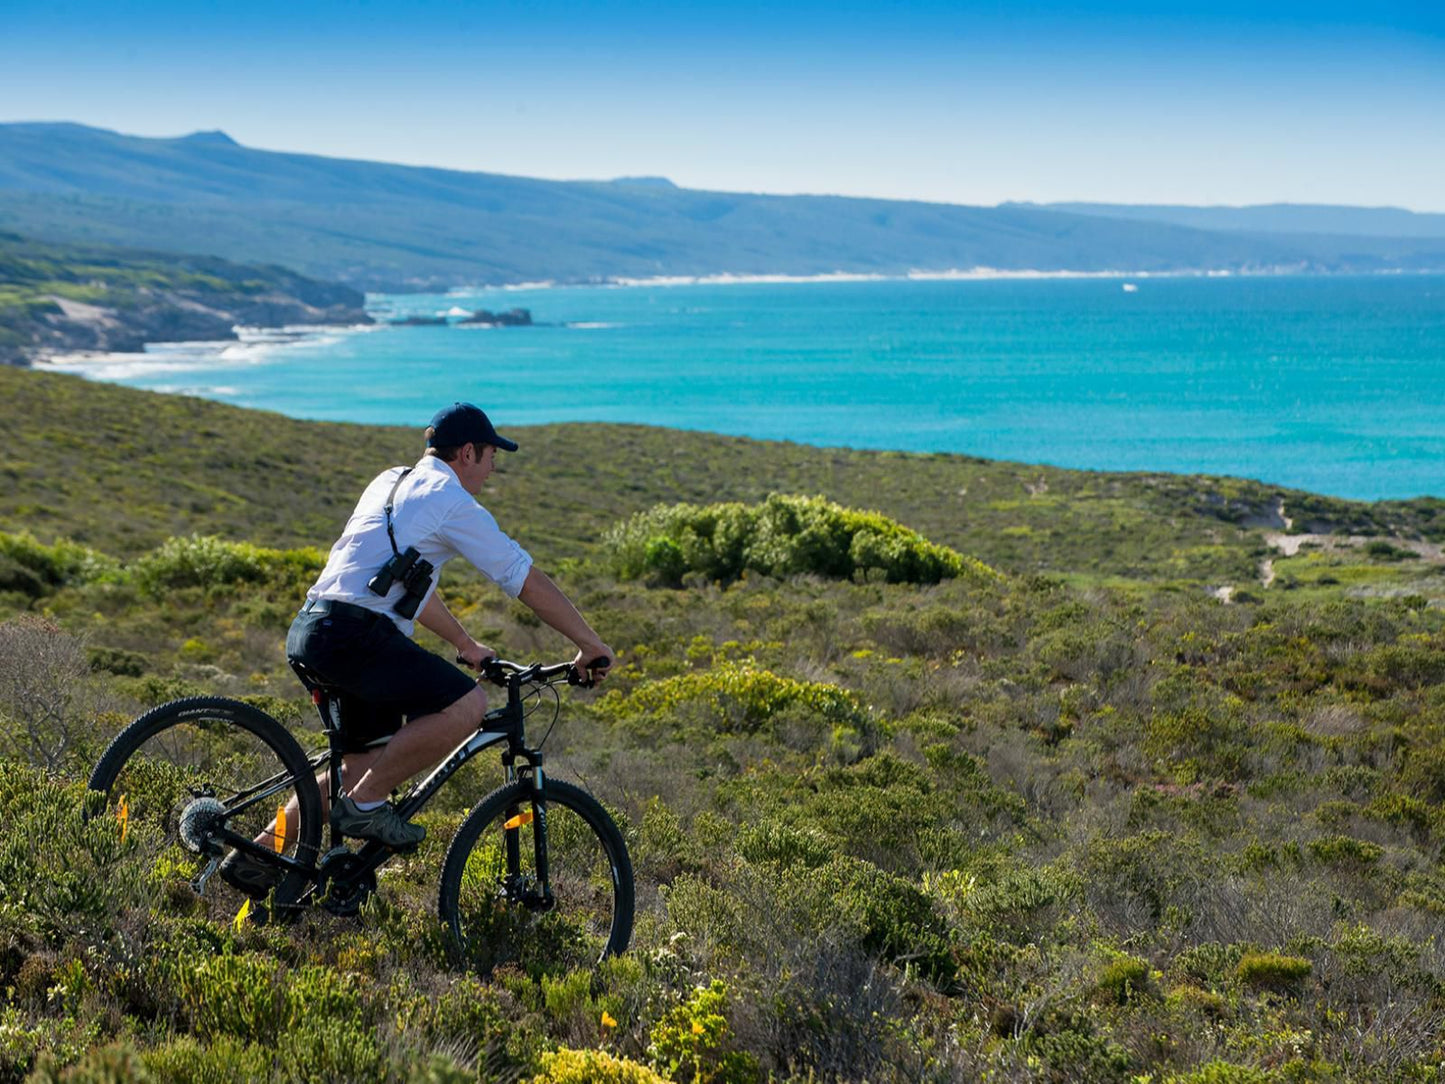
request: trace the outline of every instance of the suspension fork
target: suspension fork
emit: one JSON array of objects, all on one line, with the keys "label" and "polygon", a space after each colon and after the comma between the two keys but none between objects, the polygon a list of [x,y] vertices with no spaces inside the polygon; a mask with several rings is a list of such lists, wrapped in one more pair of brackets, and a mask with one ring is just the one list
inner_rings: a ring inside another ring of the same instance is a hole
[{"label": "suspension fork", "polygon": [[[545,780],[542,752],[535,751],[526,754],[532,791],[530,802],[530,817],[523,817],[524,810],[517,804],[507,808],[507,823],[512,826],[504,828],[504,842],[508,876],[515,881],[520,875],[521,831],[525,821],[530,821],[532,829],[534,867],[537,882],[544,904],[550,906],[553,901],[550,885],[547,820],[547,810],[543,795]],[[516,754],[509,749],[502,757],[508,784],[520,779],[515,764]]]}]

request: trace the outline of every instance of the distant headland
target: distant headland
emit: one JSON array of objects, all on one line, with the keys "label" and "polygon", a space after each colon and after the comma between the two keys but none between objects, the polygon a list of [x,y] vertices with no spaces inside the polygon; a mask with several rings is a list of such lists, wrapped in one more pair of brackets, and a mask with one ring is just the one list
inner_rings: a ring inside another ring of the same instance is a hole
[{"label": "distant headland", "polygon": [[147,343],[235,340],[237,325],[270,328],[298,325],[359,325],[373,323],[364,308],[365,296],[350,287],[316,281],[281,268],[234,264],[224,260],[91,245],[54,245],[0,232],[0,364],[23,365],[46,355],[82,352],[140,352]]}]

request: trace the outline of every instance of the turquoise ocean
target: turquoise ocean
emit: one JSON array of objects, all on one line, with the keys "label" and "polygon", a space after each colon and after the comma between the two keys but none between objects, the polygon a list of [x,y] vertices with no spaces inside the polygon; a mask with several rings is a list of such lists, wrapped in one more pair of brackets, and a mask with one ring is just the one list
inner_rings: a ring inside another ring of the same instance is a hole
[{"label": "turquoise ocean", "polygon": [[471,400],[488,410],[499,428],[559,421],[631,422],[832,446],[959,453],[1068,467],[1234,475],[1356,499],[1445,495],[1445,275],[1363,277],[1187,277],[826,281],[483,289],[445,294],[374,295],[368,300],[378,319],[527,307],[539,325],[528,328],[394,327],[317,334],[248,336],[242,343],[155,346],[146,354],[60,362],[52,367],[140,387],[189,393],[304,418],[422,426],[440,403]]}]

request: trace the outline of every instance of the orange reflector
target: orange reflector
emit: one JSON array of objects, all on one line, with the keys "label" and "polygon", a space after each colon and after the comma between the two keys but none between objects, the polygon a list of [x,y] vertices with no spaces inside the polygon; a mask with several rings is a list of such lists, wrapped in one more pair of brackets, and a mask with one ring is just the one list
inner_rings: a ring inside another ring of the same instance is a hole
[{"label": "orange reflector", "polygon": [[534,817],[533,813],[529,810],[512,817],[504,822],[504,829],[508,830],[512,830],[528,824],[532,823]]},{"label": "orange reflector", "polygon": [[278,806],[273,835],[274,850],[279,854],[284,850],[286,842],[287,824],[286,810],[284,806]]},{"label": "orange reflector", "polygon": [[129,808],[128,803],[127,796],[122,794],[117,805],[116,814],[117,821],[120,826],[121,838],[121,842],[125,841],[128,831]]}]

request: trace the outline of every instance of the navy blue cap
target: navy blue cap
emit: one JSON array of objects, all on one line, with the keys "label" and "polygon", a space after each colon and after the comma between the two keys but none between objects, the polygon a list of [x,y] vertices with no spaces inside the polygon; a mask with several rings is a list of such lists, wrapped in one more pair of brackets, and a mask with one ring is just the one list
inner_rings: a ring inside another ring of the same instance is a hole
[{"label": "navy blue cap", "polygon": [[518,447],[516,443],[497,434],[486,414],[480,408],[468,403],[457,402],[440,410],[431,419],[430,426],[433,431],[427,442],[428,447],[453,447],[469,443],[489,444],[506,451],[516,451]]}]

